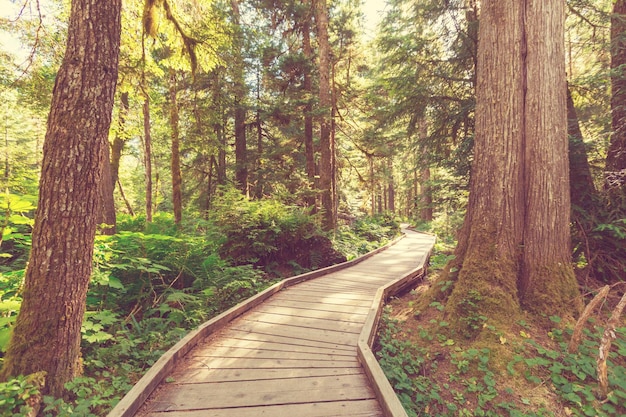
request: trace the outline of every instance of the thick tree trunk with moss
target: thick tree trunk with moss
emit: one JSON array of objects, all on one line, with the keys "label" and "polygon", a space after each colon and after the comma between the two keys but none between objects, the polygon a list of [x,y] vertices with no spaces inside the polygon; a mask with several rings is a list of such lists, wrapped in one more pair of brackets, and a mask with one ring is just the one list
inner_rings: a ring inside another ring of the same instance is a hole
[{"label": "thick tree trunk with moss", "polygon": [[564,60],[564,0],[488,0],[482,3],[478,61],[475,155],[473,164],[467,215],[459,240],[456,263],[461,267],[447,306],[452,318],[461,323],[469,315],[484,316],[497,324],[513,323],[522,309],[539,314],[574,316],[581,304],[571,262],[569,238],[569,212],[570,208],[567,148],[566,90]]},{"label": "thick tree trunk with moss", "polygon": [[93,246],[98,217],[98,203],[104,154],[103,148],[108,145],[108,137],[118,69],[121,0],[72,0],[66,52],[55,82],[44,147],[39,199],[32,239],[32,248],[24,284],[23,300],[3,367],[3,377],[43,371],[47,372],[45,392],[55,395],[63,394],[65,383],[81,373],[80,348],[81,326],[85,309],[86,293],[92,269]]}]

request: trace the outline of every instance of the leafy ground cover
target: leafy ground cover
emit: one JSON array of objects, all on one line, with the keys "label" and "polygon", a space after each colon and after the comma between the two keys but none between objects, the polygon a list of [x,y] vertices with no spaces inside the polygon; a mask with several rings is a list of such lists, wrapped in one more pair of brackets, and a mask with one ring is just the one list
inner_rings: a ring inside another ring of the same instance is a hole
[{"label": "leafy ground cover", "polygon": [[486,317],[468,316],[469,324],[492,333],[478,344],[471,341],[466,335],[454,333],[448,326],[442,304],[434,300],[424,309],[420,301],[431,282],[435,282],[437,271],[451,256],[451,242],[439,242],[432,259],[431,279],[420,287],[394,300],[387,306],[378,336],[377,358],[410,416],[626,416],[626,326],[622,320],[616,331],[607,362],[609,386],[609,394],[605,399],[598,394],[597,358],[606,320],[616,302],[614,298],[606,301],[600,313],[586,324],[582,341],[574,353],[568,352],[568,345],[573,329],[561,321],[559,317],[549,317],[554,327],[548,330],[529,319],[517,322],[505,333],[490,325]]},{"label": "leafy ground cover", "polygon": [[[390,216],[380,216],[356,221],[353,227],[343,226],[335,237],[322,235],[317,226],[318,220],[300,208],[283,206],[272,201],[251,202],[225,192],[226,201],[216,207],[212,219],[192,221],[178,228],[170,215],[156,215],[153,223],[148,224],[140,217],[119,217],[118,233],[112,236],[98,236],[95,246],[94,267],[82,332],[83,375],[66,384],[66,398],[41,397],[39,389],[44,380],[41,375],[20,376],[0,384],[0,416],[24,416],[32,412],[33,406],[40,406],[43,416],[104,416],[162,354],[193,328],[272,284],[286,275],[296,274],[327,265],[329,253],[335,262],[357,256],[386,243],[398,234],[400,225]],[[0,276],[0,365],[21,300],[21,288],[29,244],[29,233],[15,234],[21,245],[7,243],[11,250],[1,267]],[[298,250],[300,260],[308,260],[300,265],[294,257],[294,247]],[[310,242],[323,243],[324,252]]]}]

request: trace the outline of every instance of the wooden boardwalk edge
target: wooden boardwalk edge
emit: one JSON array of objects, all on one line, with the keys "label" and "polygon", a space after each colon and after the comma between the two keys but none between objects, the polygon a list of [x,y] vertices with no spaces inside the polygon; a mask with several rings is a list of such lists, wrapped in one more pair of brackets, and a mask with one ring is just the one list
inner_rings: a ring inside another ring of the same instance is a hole
[{"label": "wooden boardwalk edge", "polygon": [[424,263],[399,279],[384,286],[378,290],[357,343],[357,356],[364,369],[365,373],[371,384],[385,417],[408,417],[408,416],[398,397],[375,357],[371,348],[374,342],[378,325],[384,304],[387,299],[420,280],[426,275],[428,258],[430,254],[427,254]]},{"label": "wooden boardwalk edge", "polygon": [[[283,289],[305,281],[314,279],[355,265],[394,245],[405,236],[404,234],[386,245],[357,258],[349,261],[285,279],[233,307],[201,325],[183,338],[158,359],[154,364],[109,413],[106,417],[131,417],[136,413],[150,395],[163,380],[189,351],[195,347],[199,342],[212,333],[222,328],[230,322],[244,313],[262,303],[276,293]],[[403,280],[402,277],[391,285]]]}]

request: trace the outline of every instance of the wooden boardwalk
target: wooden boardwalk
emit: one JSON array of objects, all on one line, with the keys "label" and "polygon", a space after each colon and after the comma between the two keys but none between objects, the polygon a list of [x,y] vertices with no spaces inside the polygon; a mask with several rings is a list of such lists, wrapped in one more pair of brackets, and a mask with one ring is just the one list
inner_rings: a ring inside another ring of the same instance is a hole
[{"label": "wooden boardwalk", "polygon": [[290,285],[249,302],[218,319],[216,323],[197,335],[192,335],[168,352],[135,387],[108,416],[115,417],[135,415],[145,417],[252,417],[261,416],[284,417],[377,416],[403,415],[395,397],[370,351],[383,300],[421,275],[435,240],[432,236],[406,231],[405,237],[385,250],[342,269],[330,267],[320,277],[310,274],[291,280]]}]

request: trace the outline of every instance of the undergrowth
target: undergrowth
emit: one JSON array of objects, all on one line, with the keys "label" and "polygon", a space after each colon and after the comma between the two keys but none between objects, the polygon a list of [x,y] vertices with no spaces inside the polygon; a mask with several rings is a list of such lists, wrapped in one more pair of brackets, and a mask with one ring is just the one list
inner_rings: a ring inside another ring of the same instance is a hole
[{"label": "undergrowth", "polygon": [[[247,202],[228,195],[233,201],[215,210],[214,219],[189,221],[180,228],[175,225],[170,215],[156,214],[152,223],[146,224],[144,218],[123,216],[118,219],[118,233],[112,236],[99,236],[95,243],[94,270],[87,298],[87,309],[82,328],[82,353],[84,374],[66,384],[66,398],[40,397],[41,381],[21,376],[0,384],[0,416],[23,416],[28,414],[34,404],[40,404],[42,416],[104,416],[158,358],[193,328],[276,282],[255,260],[286,244],[294,246],[299,239],[309,239],[319,234],[315,218],[298,209],[285,208],[274,202]],[[16,263],[5,262],[0,277],[0,363],[21,303],[21,291],[30,235],[18,235],[22,246],[12,245],[12,253],[4,259],[16,259]],[[399,227],[393,218],[381,216],[370,220],[360,220],[355,231],[345,230],[335,240],[335,246],[351,253],[362,253],[385,243],[397,234]],[[230,221],[235,218],[245,221],[245,230],[254,230],[259,244],[250,248],[248,263],[239,264],[229,257],[219,256],[230,240],[230,247],[244,248],[247,241],[237,241],[241,236],[234,232],[236,225]],[[308,269],[294,264],[294,271],[303,272]],[[240,213],[228,217],[228,210]],[[220,223],[215,219],[220,216],[224,220]]]},{"label": "undergrowth", "polygon": [[[586,338],[576,353],[567,353],[567,340],[572,331],[554,329],[546,335],[548,342],[535,340],[522,329],[522,341],[502,340],[502,344],[507,344],[510,355],[502,353],[502,347],[470,347],[463,343],[463,337],[453,338],[444,330],[447,324],[437,319],[429,326],[408,326],[400,320],[391,318],[392,311],[387,311],[383,318],[383,325],[379,334],[377,354],[380,364],[406,410],[410,416],[550,416],[626,416],[626,327],[619,328],[608,362],[610,395],[603,402],[595,396],[597,386],[596,359],[603,329],[598,326],[586,331]],[[504,371],[499,362],[506,356]],[[417,320],[414,316],[404,320]]]}]

